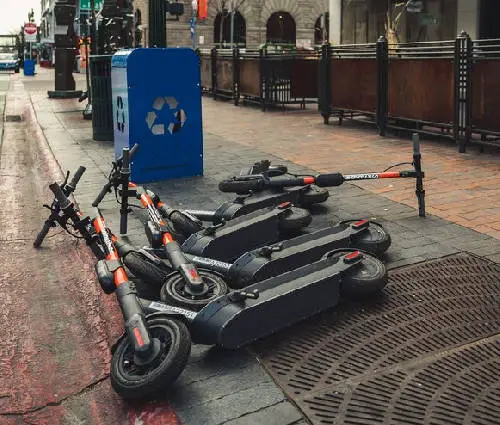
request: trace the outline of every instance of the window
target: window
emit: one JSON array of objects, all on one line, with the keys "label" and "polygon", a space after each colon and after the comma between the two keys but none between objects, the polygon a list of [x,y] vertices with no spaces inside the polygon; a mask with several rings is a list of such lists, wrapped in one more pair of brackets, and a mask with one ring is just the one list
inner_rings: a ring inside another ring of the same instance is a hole
[{"label": "window", "polygon": [[[226,11],[222,13],[218,13],[214,22],[214,43],[216,47],[230,47],[231,39],[231,14]],[[242,15],[237,10],[234,15],[234,25],[233,42],[238,47],[246,47],[246,22]]]},{"label": "window", "polygon": [[288,12],[280,11],[272,14],[267,22],[267,36],[266,38],[268,43],[285,44],[296,44],[296,25],[292,16]]}]

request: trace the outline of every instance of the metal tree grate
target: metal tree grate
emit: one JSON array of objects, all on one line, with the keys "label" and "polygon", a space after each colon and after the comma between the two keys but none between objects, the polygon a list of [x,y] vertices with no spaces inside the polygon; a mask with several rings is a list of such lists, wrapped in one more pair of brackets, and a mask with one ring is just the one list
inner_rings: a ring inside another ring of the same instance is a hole
[{"label": "metal tree grate", "polygon": [[463,254],[389,272],[389,284],[382,295],[369,301],[346,304],[254,346],[262,362],[277,382],[307,415],[314,424],[485,424],[500,423],[500,270],[498,266],[481,259]]}]

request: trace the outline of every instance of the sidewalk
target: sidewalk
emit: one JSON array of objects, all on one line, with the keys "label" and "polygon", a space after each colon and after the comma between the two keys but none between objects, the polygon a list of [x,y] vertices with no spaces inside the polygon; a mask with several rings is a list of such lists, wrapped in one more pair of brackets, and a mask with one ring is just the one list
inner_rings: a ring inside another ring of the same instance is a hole
[{"label": "sidewalk", "polygon": [[[314,227],[320,227],[335,221],[357,217],[377,218],[392,235],[393,244],[385,257],[391,269],[465,252],[500,263],[500,239],[494,225],[500,222],[500,186],[494,184],[500,176],[499,154],[469,154],[461,156],[445,142],[425,142],[423,152],[429,217],[422,219],[417,216],[412,181],[397,180],[356,185],[346,184],[333,192],[325,207],[315,210]],[[220,179],[259,159],[265,158],[287,165],[298,172],[325,171],[359,172],[381,170],[393,163],[411,160],[411,146],[408,140],[376,137],[372,128],[367,131],[350,128],[325,127],[318,113],[302,112],[285,113],[279,112],[263,113],[255,109],[204,99],[205,174],[203,178],[183,179],[155,184],[151,187],[174,206],[209,209],[232,197],[217,191],[217,184]],[[306,409],[298,410],[289,400],[294,393],[281,384],[266,362],[266,351],[259,345],[250,349],[227,353],[210,347],[194,346],[189,365],[167,397],[168,403],[161,406],[167,411],[172,406],[180,422],[189,425],[252,425],[269,424],[282,425],[320,423],[318,417]],[[62,170],[74,170],[81,164],[88,168],[78,187],[76,198],[84,212],[90,210],[90,204],[106,180],[113,154],[112,142],[96,142],[91,139],[90,121],[83,121],[81,111],[84,105],[74,100],[48,100],[45,92],[53,86],[53,73],[47,70],[42,70],[33,80],[16,75],[12,80],[22,82],[28,92],[39,123],[51,150]],[[454,198],[474,201],[480,206],[475,210],[491,210],[487,226],[471,219],[463,226],[461,207],[444,201]],[[142,223],[145,214],[134,210],[129,223],[129,240],[138,246],[146,243]],[[102,204],[103,215],[112,228],[117,229],[119,221],[118,206],[110,194]],[[253,352],[257,353],[273,378],[259,365]],[[74,416],[80,414],[74,405],[65,405]],[[492,177],[475,181],[481,169],[483,177],[491,172]],[[115,401],[110,409],[128,410]],[[458,345],[469,343],[469,336],[465,335]],[[85,76],[78,75],[78,84],[83,85]],[[490,193],[488,187],[492,187],[490,198],[484,200],[484,193]],[[498,337],[499,328],[494,328],[495,320],[489,320]],[[480,197],[471,188],[477,183]],[[452,346],[443,346],[438,353],[443,353]],[[332,144],[332,138],[344,142]],[[453,183],[458,172],[462,176]],[[83,347],[75,345],[75,352]],[[103,367],[104,379],[108,371]],[[93,264],[88,257],[88,268]],[[70,240],[62,235],[61,240]]]}]

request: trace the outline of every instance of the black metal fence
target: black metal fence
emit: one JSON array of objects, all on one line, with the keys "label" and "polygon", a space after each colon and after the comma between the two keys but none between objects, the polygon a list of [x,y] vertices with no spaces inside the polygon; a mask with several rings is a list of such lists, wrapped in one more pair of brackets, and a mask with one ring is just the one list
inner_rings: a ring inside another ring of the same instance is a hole
[{"label": "black metal fence", "polygon": [[236,106],[239,102],[257,104],[264,110],[271,107],[299,104],[304,108],[307,103],[318,103],[318,82],[319,52],[314,51],[294,52],[271,52],[266,49],[255,50],[245,49],[220,50],[214,48],[209,51],[200,51],[201,80],[203,92],[209,94],[215,98],[223,98],[233,100]]},{"label": "black metal fence", "polygon": [[345,118],[362,120],[376,124],[382,136],[388,129],[405,130],[441,136],[456,140],[460,152],[464,152],[469,142],[500,145],[500,122],[498,115],[500,108],[500,40],[490,40],[472,41],[466,33],[462,33],[456,40],[448,41],[390,45],[383,36],[377,43],[358,45],[322,46],[319,80],[319,108],[326,124],[330,117],[337,117],[340,125]]}]

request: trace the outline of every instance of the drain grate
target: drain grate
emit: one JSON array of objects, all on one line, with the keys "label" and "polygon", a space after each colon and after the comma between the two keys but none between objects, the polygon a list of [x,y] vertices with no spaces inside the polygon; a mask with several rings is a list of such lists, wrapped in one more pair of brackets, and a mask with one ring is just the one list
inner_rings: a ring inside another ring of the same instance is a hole
[{"label": "drain grate", "polygon": [[347,304],[253,346],[263,364],[290,398],[294,400],[314,424],[354,424],[358,425],[381,424],[500,424],[500,270],[498,266],[476,257],[461,254],[451,257],[400,269],[390,272],[388,285],[383,294],[370,301]]}]

